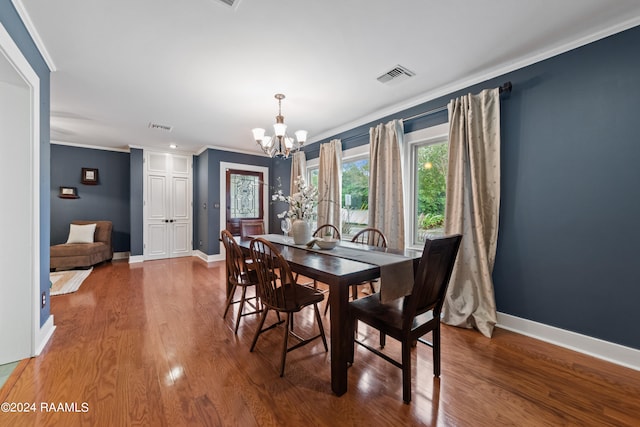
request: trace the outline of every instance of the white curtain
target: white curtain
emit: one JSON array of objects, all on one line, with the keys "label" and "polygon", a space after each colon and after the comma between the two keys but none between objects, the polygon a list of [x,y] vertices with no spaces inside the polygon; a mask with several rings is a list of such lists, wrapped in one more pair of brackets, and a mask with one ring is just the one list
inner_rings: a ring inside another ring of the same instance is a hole
[{"label": "white curtain", "polygon": [[478,329],[483,335],[490,337],[497,320],[492,277],[497,243],[500,199],[500,117],[499,88],[484,91],[477,95],[468,95],[451,101],[448,106],[450,126],[449,137],[449,158],[445,215],[445,234],[459,233],[463,236],[457,259],[450,282],[443,310],[443,321],[448,324],[462,327]]},{"label": "white curtain", "polygon": [[387,239],[388,246],[392,248],[404,249],[404,218],[402,166],[400,146],[404,135],[402,120],[394,120],[386,124],[382,124],[370,129],[370,167],[369,190],[369,226],[377,228],[382,231]]},{"label": "white curtain", "polygon": [[298,191],[297,185],[296,187],[295,182],[300,175],[306,179],[306,154],[302,151],[296,151],[292,156],[290,187],[290,196]]},{"label": "white curtain", "polygon": [[342,146],[340,140],[335,139],[320,146],[318,185],[318,191],[317,224],[319,226],[329,223],[341,230],[341,193],[342,183],[341,179],[342,171]]}]

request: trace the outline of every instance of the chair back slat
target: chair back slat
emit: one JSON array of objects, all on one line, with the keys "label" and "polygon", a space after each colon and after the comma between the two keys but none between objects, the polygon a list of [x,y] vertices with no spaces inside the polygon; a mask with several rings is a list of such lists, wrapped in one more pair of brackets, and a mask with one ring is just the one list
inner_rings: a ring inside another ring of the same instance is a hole
[{"label": "chair back slat", "polygon": [[335,239],[340,240],[341,236],[340,231],[334,225],[330,224],[325,224],[318,227],[313,234],[313,237],[318,237],[322,238],[328,235]]},{"label": "chair back slat", "polygon": [[451,275],[462,237],[460,234],[430,240],[426,240],[422,256],[415,276],[412,294],[405,299],[405,327],[410,327],[414,317],[429,310],[433,310],[433,317],[440,316],[441,311]]},{"label": "chair back slat", "polygon": [[242,277],[247,275],[247,269],[244,256],[241,249],[234,239],[233,235],[227,230],[221,230],[221,239],[225,248],[226,256],[225,257],[229,281],[236,284],[244,278]]},{"label": "chair back slat", "polygon": [[365,228],[359,232],[353,237],[351,241],[355,243],[364,244],[371,246],[374,246],[386,248],[387,246],[387,240],[383,233],[379,230],[375,228]]},{"label": "chair back slat", "polygon": [[279,252],[276,247],[266,240],[261,238],[253,239],[250,245],[250,252],[258,278],[258,293],[261,299],[262,303],[270,308],[281,311],[294,307],[300,307],[296,297],[296,286],[292,274],[289,264]]}]

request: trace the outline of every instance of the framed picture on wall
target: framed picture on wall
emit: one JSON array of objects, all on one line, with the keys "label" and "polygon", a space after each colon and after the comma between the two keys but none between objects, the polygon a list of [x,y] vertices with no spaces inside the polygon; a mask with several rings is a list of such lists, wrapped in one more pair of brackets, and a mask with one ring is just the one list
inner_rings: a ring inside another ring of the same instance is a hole
[{"label": "framed picture on wall", "polygon": [[82,168],[82,181],[81,179],[82,184],[89,185],[97,185],[98,183],[98,169],[92,168]]},{"label": "framed picture on wall", "polygon": [[59,192],[59,198],[76,199],[80,197],[77,194],[77,188],[75,187],[69,187],[61,186]]}]

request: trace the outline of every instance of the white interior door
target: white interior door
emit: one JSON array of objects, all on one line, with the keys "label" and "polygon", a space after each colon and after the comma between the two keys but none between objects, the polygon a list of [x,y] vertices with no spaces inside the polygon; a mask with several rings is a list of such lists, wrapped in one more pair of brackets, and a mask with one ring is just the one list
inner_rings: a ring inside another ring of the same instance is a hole
[{"label": "white interior door", "polygon": [[145,219],[144,234],[144,255],[147,260],[186,256],[190,256],[192,252],[192,210],[191,191],[192,187],[191,156],[162,153],[147,151],[145,155],[145,188],[144,215]]},{"label": "white interior door", "polygon": [[173,156],[171,168],[171,186],[169,199],[171,218],[169,224],[170,230],[170,257],[190,256],[192,252],[192,230],[191,219],[192,215],[191,190],[191,158],[186,156]]}]

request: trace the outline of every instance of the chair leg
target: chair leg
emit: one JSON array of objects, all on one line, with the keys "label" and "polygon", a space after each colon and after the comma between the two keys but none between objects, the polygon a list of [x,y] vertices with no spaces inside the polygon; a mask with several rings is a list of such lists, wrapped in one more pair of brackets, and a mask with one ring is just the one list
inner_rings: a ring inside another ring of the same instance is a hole
[{"label": "chair leg", "polygon": [[320,332],[323,343],[324,344],[325,352],[328,352],[328,348],[324,329],[322,321],[319,310],[317,304],[314,304],[314,309]]},{"label": "chair leg", "polygon": [[402,341],[402,363],[403,401],[408,404],[411,400],[411,347],[409,341]]},{"label": "chair leg", "polygon": [[438,322],[436,326],[433,330],[433,343],[432,341],[433,353],[434,375],[435,377],[439,377],[441,372],[441,368],[440,363],[441,362],[440,355],[440,323]]},{"label": "chair leg", "polygon": [[262,332],[262,329],[266,319],[269,310],[270,309],[265,307],[259,324],[257,328],[250,348],[250,352],[253,352],[259,336]]},{"label": "chair leg", "polygon": [[324,315],[325,317],[329,309],[330,303],[330,301],[328,297],[327,300],[324,311]]},{"label": "chair leg", "polygon": [[374,282],[372,281],[369,282],[370,290],[371,294],[375,294],[376,293],[374,285]]},{"label": "chair leg", "polygon": [[353,319],[348,321],[349,325],[351,325],[351,328],[353,332],[349,334],[349,345],[347,362],[352,365],[354,361],[355,343],[355,338],[356,340],[355,334],[356,324],[357,320]]},{"label": "chair leg", "polygon": [[232,288],[227,299],[225,308],[223,316],[223,319],[226,318],[230,305],[232,304],[232,300],[234,296],[237,286],[236,284],[232,285]]},{"label": "chair leg", "polygon": [[282,349],[281,364],[281,369],[280,376],[283,377],[284,375],[285,364],[288,344],[289,328],[290,320],[291,322],[292,313],[286,313],[286,318],[284,330],[283,345]]},{"label": "chair leg", "polygon": [[240,301],[239,308],[236,320],[235,330],[234,332],[237,336],[237,332],[239,327],[240,320],[243,312],[246,299],[246,287],[243,286],[242,289],[241,299]]},{"label": "chair leg", "polygon": [[380,344],[380,348],[384,348],[386,344],[386,334],[385,334],[382,332],[380,332],[380,338],[379,336]]}]

